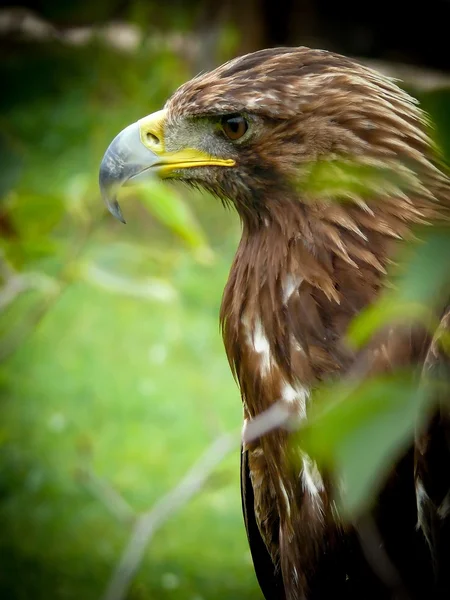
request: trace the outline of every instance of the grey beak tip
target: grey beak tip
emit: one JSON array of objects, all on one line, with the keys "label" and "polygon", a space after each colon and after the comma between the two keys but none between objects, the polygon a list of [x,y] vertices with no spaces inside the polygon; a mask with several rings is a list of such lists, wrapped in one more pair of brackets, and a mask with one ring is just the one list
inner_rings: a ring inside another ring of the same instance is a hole
[{"label": "grey beak tip", "polygon": [[126,225],[126,221],[124,218],[120,207],[117,201],[118,200],[115,200],[107,204],[107,206],[110,213],[121,222]]},{"label": "grey beak tip", "polygon": [[126,182],[142,172],[147,170],[158,162],[158,157],[142,143],[140,135],[139,121],[127,127],[115,137],[107,149],[101,163],[99,173],[99,184],[102,197],[110,213],[122,223],[126,223],[116,198],[119,190]]}]

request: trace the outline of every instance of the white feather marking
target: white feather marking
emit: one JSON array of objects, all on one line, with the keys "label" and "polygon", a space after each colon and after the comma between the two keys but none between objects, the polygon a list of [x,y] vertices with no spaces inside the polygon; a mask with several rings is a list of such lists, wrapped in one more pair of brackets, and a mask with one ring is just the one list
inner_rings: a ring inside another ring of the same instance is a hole
[{"label": "white feather marking", "polygon": [[292,350],[296,352],[303,353],[304,355],[304,350],[300,343],[299,344],[298,340],[292,340],[292,336],[291,338],[291,342]]},{"label": "white feather marking", "polygon": [[288,517],[290,516],[290,503],[288,495],[286,489],[282,480],[280,478],[279,482],[280,488],[284,498],[286,506],[286,509]]},{"label": "white feather marking", "polygon": [[334,519],[336,523],[339,523],[341,521],[341,517],[336,503],[334,500],[331,503],[331,511]]},{"label": "white feather marking", "polygon": [[429,502],[429,497],[427,493],[421,480],[418,478],[415,484],[416,495],[417,513],[417,523],[416,528],[421,529],[431,549],[432,543],[430,532],[430,524],[431,523],[427,522],[425,511],[426,511],[426,503]]},{"label": "white feather marking", "polygon": [[416,481],[416,486],[415,484],[416,492],[417,503],[418,507],[419,507],[423,505],[424,501],[428,499],[428,494],[427,494],[423,485],[422,481],[418,478]]},{"label": "white feather marking", "polygon": [[[245,440],[246,436],[245,436],[248,425],[248,419],[246,418],[244,418],[242,430],[241,435],[241,439],[244,440]],[[242,452],[244,453],[247,449],[245,442],[243,443]]]},{"label": "white feather marking", "polygon": [[309,388],[302,386],[298,386],[294,387],[288,383],[285,383],[282,388],[281,393],[281,400],[289,404],[297,404],[299,408],[299,414],[302,418],[306,416],[306,402],[310,394]]},{"label": "white feather marking", "polygon": [[426,524],[424,521],[424,506],[429,498],[427,493],[421,480],[418,478],[415,485],[416,497],[418,520],[417,527],[422,529],[426,536],[426,531],[427,529]]},{"label": "white feather marking", "polygon": [[289,384],[285,384],[283,387],[281,395],[282,399],[287,402],[290,403],[294,402],[297,398],[299,394],[298,393],[298,392],[294,387]]},{"label": "white feather marking", "polygon": [[286,304],[293,293],[297,291],[301,284],[304,278],[288,274],[285,278],[282,284],[283,296],[283,302]]},{"label": "white feather marking", "polygon": [[255,108],[261,105],[262,103],[262,99],[258,97],[247,98],[247,107],[250,108]]},{"label": "white feather marking", "polygon": [[450,493],[447,493],[443,500],[438,508],[437,512],[438,516],[442,519],[446,519],[448,516],[450,512]]},{"label": "white feather marking", "polygon": [[320,492],[324,491],[324,485],[323,480],[318,470],[316,463],[311,460],[309,456],[303,453],[303,459],[302,482],[303,488],[310,496],[320,513],[323,513],[323,506],[322,499],[320,495]]},{"label": "white feather marking", "polygon": [[260,320],[256,319],[254,326],[252,338],[252,342],[254,349],[260,356],[260,365],[261,375],[266,375],[269,370],[271,366],[270,344],[266,335],[262,324]]}]

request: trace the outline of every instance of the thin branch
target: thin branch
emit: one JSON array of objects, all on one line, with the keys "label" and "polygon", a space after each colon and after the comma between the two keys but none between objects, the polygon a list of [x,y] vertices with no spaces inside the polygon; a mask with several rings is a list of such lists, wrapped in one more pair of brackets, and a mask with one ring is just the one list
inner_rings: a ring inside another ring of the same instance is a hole
[{"label": "thin branch", "polygon": [[136,513],[127,501],[121,496],[117,490],[99,477],[89,468],[83,468],[78,472],[77,477],[80,482],[84,485],[91,494],[107,507],[111,514],[121,521],[128,523],[133,522],[136,518]]},{"label": "thin branch", "polygon": [[240,436],[228,433],[222,435],[211,444],[200,458],[174,488],[157,501],[153,508],[138,517],[127,545],[103,595],[103,600],[124,600],[134,576],[142,562],[147,547],[156,531],[178,510],[184,506],[204,485],[211,474],[232,449],[240,442]]},{"label": "thin branch", "polygon": [[87,263],[83,266],[82,275],[85,280],[98,287],[106,291],[134,298],[163,302],[170,302],[174,300],[177,295],[173,286],[169,283],[161,279],[154,277],[149,277],[138,279],[124,276],[104,269],[93,263]]},{"label": "thin branch", "polygon": [[294,420],[294,415],[285,402],[280,400],[251,420],[247,421],[244,426],[242,437],[244,443],[249,443],[259,438],[273,430],[282,427],[291,429],[290,426]]}]

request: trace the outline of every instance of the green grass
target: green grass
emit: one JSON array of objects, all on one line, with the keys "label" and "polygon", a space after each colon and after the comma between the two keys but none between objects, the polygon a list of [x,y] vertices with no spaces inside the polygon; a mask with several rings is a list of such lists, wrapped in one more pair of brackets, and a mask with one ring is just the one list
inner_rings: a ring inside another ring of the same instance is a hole
[{"label": "green grass", "polygon": [[[4,364],[1,372],[4,395],[0,408],[0,447],[2,467],[0,477],[0,520],[1,534],[0,598],[84,599],[99,598],[131,530],[129,525],[119,521],[80,480],[80,469],[88,464],[100,478],[112,485],[137,512],[148,509],[161,495],[171,489],[219,432],[239,428],[241,419],[240,399],[224,354],[218,326],[218,308],[235,240],[227,241],[221,211],[213,211],[222,221],[206,224],[215,239],[217,259],[213,266],[203,267],[178,249],[166,279],[178,291],[174,300],[166,302],[143,301],[105,292],[79,281],[69,287],[24,345]],[[241,514],[239,491],[239,448],[213,474],[203,491],[156,533],[128,597],[151,599],[247,599],[259,597],[250,561]],[[92,247],[115,242],[133,234],[129,229],[113,228],[101,231]],[[161,247],[169,254],[173,239]],[[146,272],[150,275],[158,269],[149,263]]]}]

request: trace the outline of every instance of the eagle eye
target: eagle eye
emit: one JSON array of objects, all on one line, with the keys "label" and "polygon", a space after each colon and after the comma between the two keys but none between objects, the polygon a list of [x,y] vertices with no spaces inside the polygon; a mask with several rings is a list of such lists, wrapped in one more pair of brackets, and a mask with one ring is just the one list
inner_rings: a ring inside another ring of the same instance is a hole
[{"label": "eagle eye", "polygon": [[243,137],[248,129],[248,123],[245,118],[241,115],[237,114],[227,115],[221,118],[220,123],[222,130],[226,136],[231,140],[237,140]]}]

